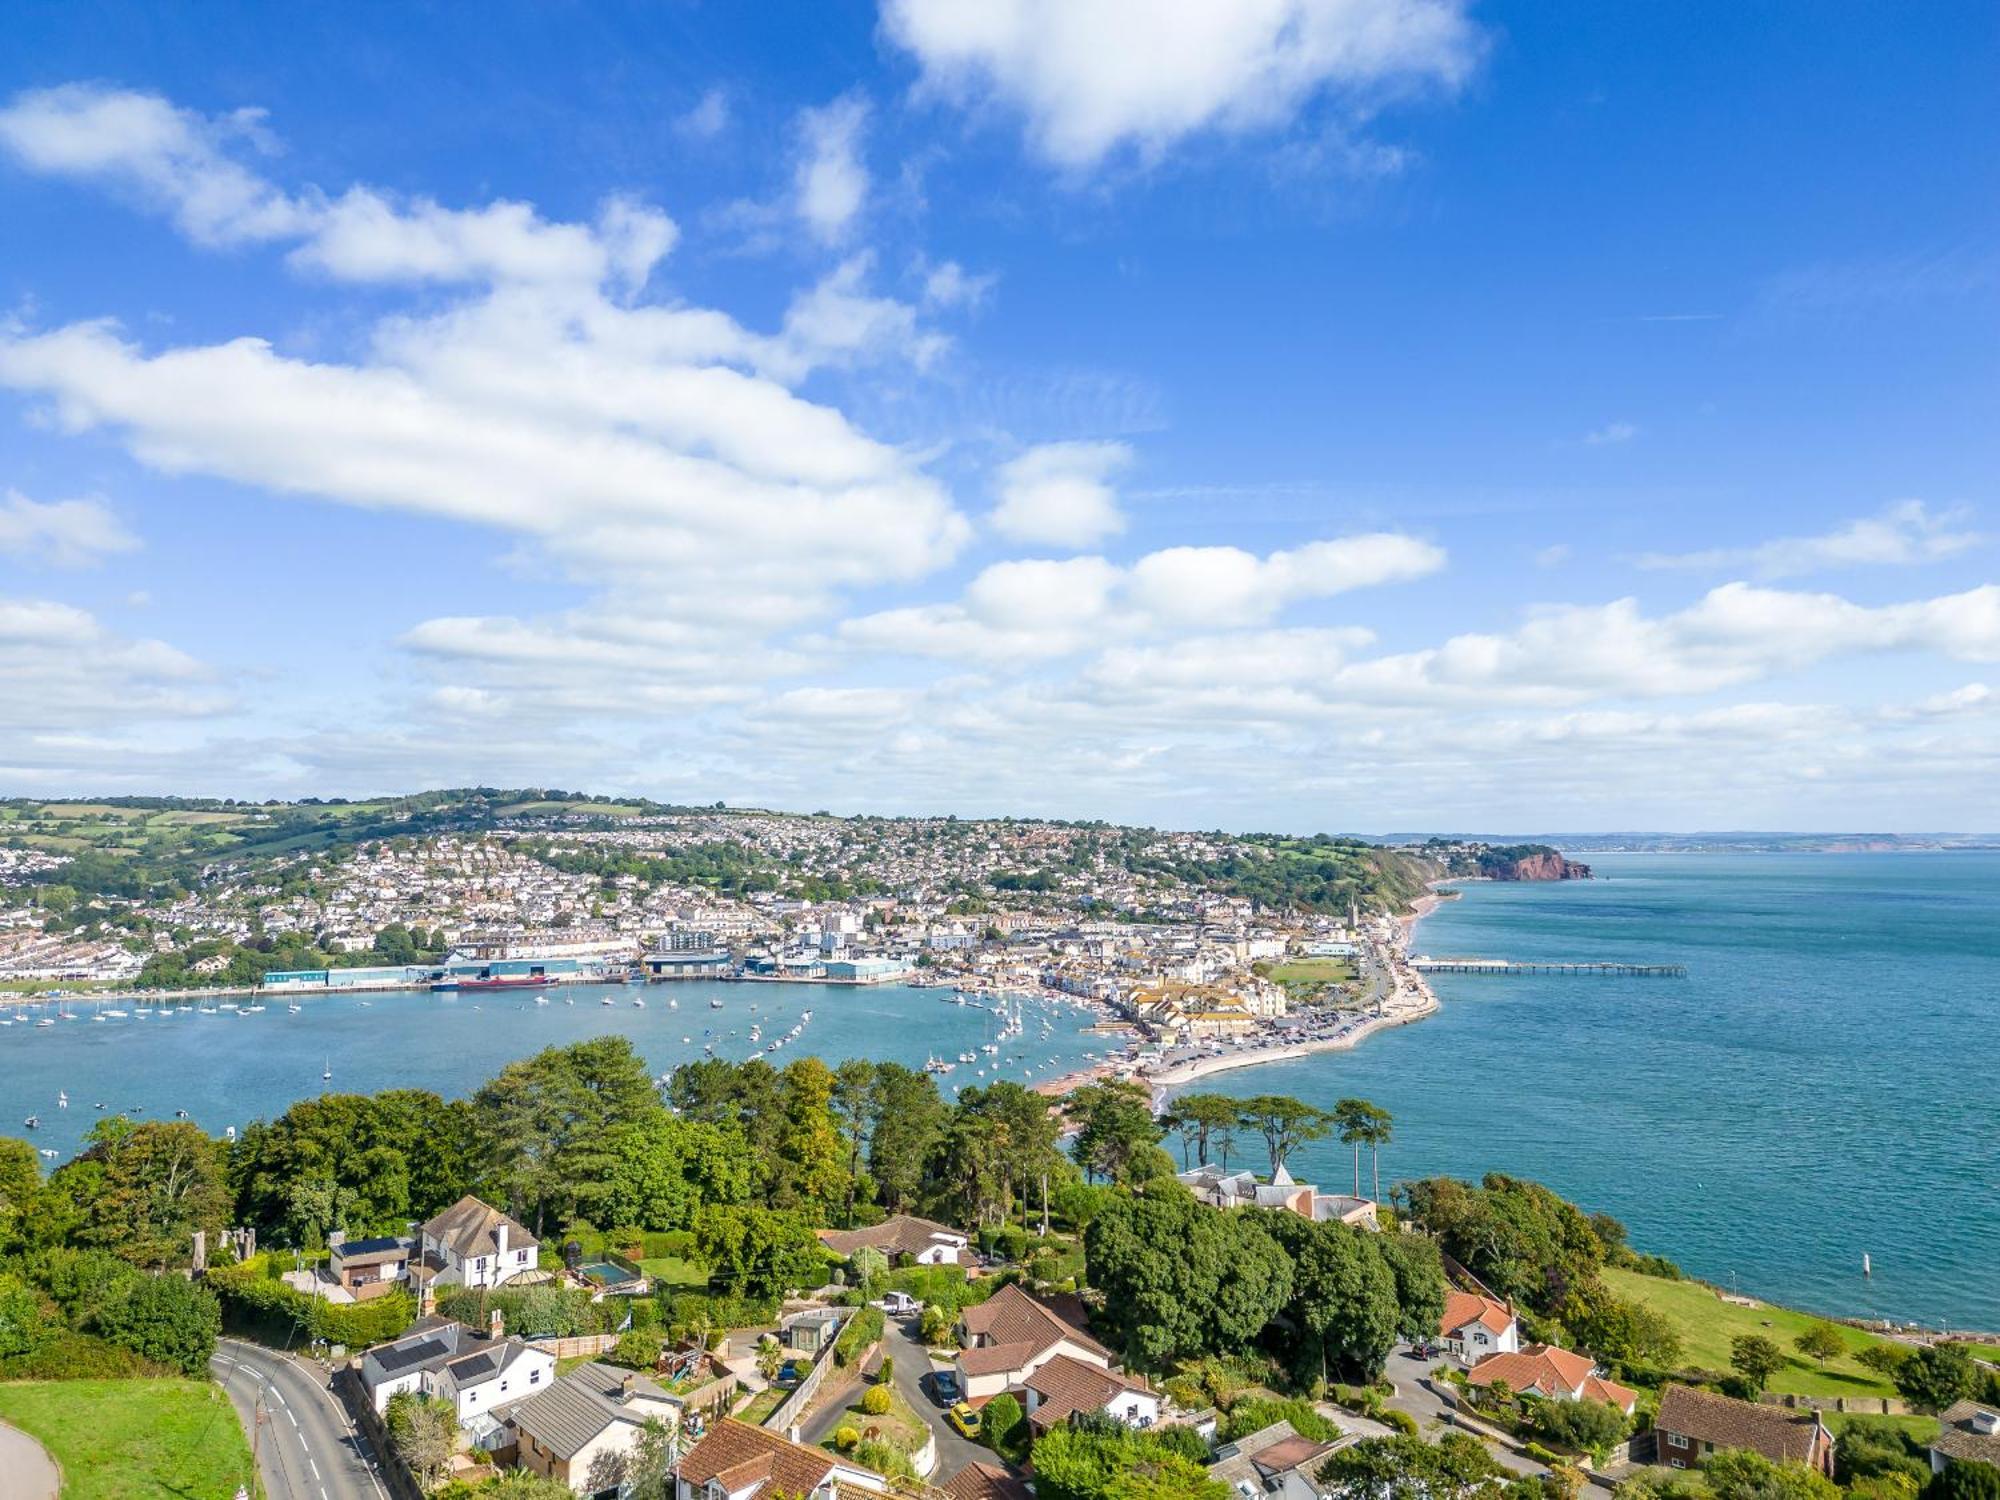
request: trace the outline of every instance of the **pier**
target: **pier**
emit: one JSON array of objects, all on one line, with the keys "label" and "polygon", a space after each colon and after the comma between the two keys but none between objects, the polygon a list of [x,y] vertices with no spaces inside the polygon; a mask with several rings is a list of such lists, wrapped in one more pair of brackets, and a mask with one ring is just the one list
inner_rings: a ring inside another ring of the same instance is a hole
[{"label": "pier", "polygon": [[1419,958],[1412,961],[1412,967],[1419,972],[1510,975],[1567,974],[1615,977],[1650,977],[1681,978],[1686,976],[1685,966],[1677,964],[1642,964],[1632,963],[1544,961],[1527,962],[1496,959],[1459,958]]}]

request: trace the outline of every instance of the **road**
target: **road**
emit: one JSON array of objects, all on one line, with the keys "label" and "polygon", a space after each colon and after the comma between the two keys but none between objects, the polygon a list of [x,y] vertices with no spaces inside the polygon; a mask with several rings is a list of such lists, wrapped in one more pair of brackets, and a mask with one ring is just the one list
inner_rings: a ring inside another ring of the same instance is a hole
[{"label": "road", "polygon": [[0,1500],[57,1500],[59,1486],[56,1466],[37,1440],[13,1427],[0,1422]]},{"label": "road", "polygon": [[[903,1321],[892,1317],[886,1320],[883,1350],[893,1361],[893,1384],[911,1408],[934,1430],[939,1463],[929,1479],[940,1484],[973,1460],[1004,1466],[1004,1461],[991,1450],[958,1434],[944,1419],[944,1409],[938,1406],[922,1382],[932,1367],[927,1351],[910,1333],[915,1320]],[[862,1386],[857,1376],[850,1374],[838,1381],[830,1381],[807,1420],[801,1424],[801,1441],[809,1446],[820,1444],[845,1417],[844,1408],[855,1400]]]},{"label": "road", "polygon": [[[1436,1358],[1420,1359],[1410,1352],[1409,1346],[1403,1345],[1392,1352],[1385,1364],[1384,1375],[1394,1387],[1395,1393],[1385,1402],[1389,1408],[1402,1411],[1414,1418],[1429,1436],[1436,1436],[1432,1429],[1457,1427],[1462,1431],[1467,1429],[1452,1420],[1452,1407],[1423,1382],[1424,1375],[1442,1362]],[[1520,1474],[1533,1476],[1547,1473],[1547,1469],[1504,1443],[1483,1439],[1488,1450],[1503,1467]]]},{"label": "road", "polygon": [[[326,1387],[318,1370],[274,1351],[232,1339],[222,1339],[210,1368],[226,1389],[259,1453],[261,1475],[271,1500],[387,1500],[387,1490],[377,1476],[366,1439],[356,1431],[344,1407]],[[264,1415],[261,1436],[254,1425],[260,1401]]]}]

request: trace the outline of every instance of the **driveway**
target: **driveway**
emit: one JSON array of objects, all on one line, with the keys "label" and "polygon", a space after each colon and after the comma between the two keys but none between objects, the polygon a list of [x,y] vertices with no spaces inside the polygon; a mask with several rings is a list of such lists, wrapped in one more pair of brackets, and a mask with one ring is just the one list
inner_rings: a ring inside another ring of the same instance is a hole
[{"label": "driveway", "polygon": [[38,1441],[13,1427],[0,1422],[0,1500],[58,1500],[59,1480],[57,1467]]},{"label": "driveway", "polygon": [[944,1419],[944,1409],[938,1406],[922,1382],[933,1368],[929,1353],[913,1335],[916,1319],[901,1320],[887,1319],[884,1341],[885,1352],[893,1358],[893,1383],[911,1407],[930,1423],[936,1438],[938,1464],[933,1477],[940,1482],[951,1477],[969,1462],[980,1461],[1005,1467],[1004,1461],[991,1449],[960,1436]]},{"label": "driveway", "polygon": [[1389,1408],[1406,1412],[1416,1420],[1429,1437],[1436,1435],[1429,1430],[1436,1426],[1455,1427],[1481,1438],[1488,1450],[1503,1467],[1522,1475],[1540,1475],[1548,1472],[1544,1466],[1526,1457],[1504,1442],[1494,1440],[1455,1421],[1453,1408],[1421,1381],[1428,1371],[1445,1363],[1442,1358],[1418,1359],[1403,1345],[1392,1353],[1385,1365],[1384,1375],[1395,1386],[1395,1394],[1385,1402]]},{"label": "driveway", "polygon": [[[222,1339],[210,1369],[225,1388],[258,1452],[266,1489],[273,1500],[387,1500],[387,1491],[378,1477],[366,1438],[356,1431],[344,1407],[326,1387],[320,1370],[276,1351],[233,1339]],[[256,1425],[261,1412],[261,1436]]]}]

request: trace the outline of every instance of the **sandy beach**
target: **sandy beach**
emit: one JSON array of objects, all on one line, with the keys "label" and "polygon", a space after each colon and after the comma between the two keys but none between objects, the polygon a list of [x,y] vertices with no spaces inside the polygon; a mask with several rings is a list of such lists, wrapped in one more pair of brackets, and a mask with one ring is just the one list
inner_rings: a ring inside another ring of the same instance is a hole
[{"label": "sandy beach", "polygon": [[1172,1093],[1206,1077],[1233,1070],[1353,1048],[1375,1032],[1420,1021],[1440,1008],[1438,1000],[1424,977],[1409,966],[1408,959],[1418,923],[1451,897],[1437,884],[1390,921],[1391,936],[1384,944],[1365,939],[1375,949],[1388,991],[1376,1012],[1354,1015],[1331,1034],[1298,1039],[1275,1035],[1260,1044],[1227,1049],[1217,1055],[1204,1054],[1158,1068],[1137,1067],[1129,1056],[1116,1058],[1036,1084],[1035,1091],[1059,1097],[1082,1084],[1114,1076],[1129,1076],[1149,1084],[1153,1090],[1156,1109],[1163,1106]]}]

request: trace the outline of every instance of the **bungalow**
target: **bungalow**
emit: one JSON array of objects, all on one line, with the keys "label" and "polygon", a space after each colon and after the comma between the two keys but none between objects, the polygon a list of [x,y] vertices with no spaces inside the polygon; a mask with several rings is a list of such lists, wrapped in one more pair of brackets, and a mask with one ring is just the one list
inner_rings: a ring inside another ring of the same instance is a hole
[{"label": "bungalow", "polygon": [[1038,1435],[1080,1413],[1105,1413],[1132,1427],[1151,1427],[1160,1417],[1161,1399],[1142,1378],[1124,1375],[1061,1353],[1043,1362],[1023,1383],[1026,1413],[1033,1432]]},{"label": "bungalow", "polygon": [[1474,1365],[1467,1376],[1472,1386],[1487,1387],[1502,1380],[1516,1392],[1557,1400],[1590,1400],[1608,1403],[1629,1416],[1636,1406],[1636,1392],[1603,1377],[1588,1357],[1547,1344],[1535,1344],[1513,1352],[1491,1354]]},{"label": "bungalow", "polygon": [[627,1459],[637,1445],[648,1420],[659,1420],[671,1429],[679,1427],[680,1403],[649,1377],[593,1361],[575,1369],[505,1412],[505,1424],[515,1442],[518,1465],[534,1473],[564,1482],[579,1495],[617,1494]]},{"label": "bungalow", "polygon": [[407,1278],[410,1259],[415,1252],[413,1240],[401,1237],[383,1237],[349,1240],[338,1230],[328,1236],[330,1254],[328,1272],[333,1282],[358,1302],[390,1292]]},{"label": "bungalow", "polygon": [[1509,1305],[1479,1293],[1452,1290],[1448,1292],[1440,1326],[1440,1336],[1445,1350],[1469,1366],[1494,1353],[1514,1353],[1520,1349],[1518,1326]]},{"label": "bungalow", "polygon": [[941,1264],[972,1265],[975,1259],[966,1234],[928,1219],[899,1213],[874,1226],[844,1231],[820,1230],[817,1235],[828,1250],[849,1259],[861,1248],[873,1248],[883,1253],[892,1264],[937,1265]]},{"label": "bungalow", "polygon": [[538,1268],[538,1241],[522,1224],[469,1194],[420,1227],[418,1246],[429,1282],[436,1284],[460,1284],[470,1287],[496,1287],[517,1276]]},{"label": "bungalow", "polygon": [[1968,1464],[1979,1463],[2000,1468],[2000,1409],[1963,1399],[1948,1408],[1940,1415],[1941,1431],[1929,1448],[1933,1473],[1941,1472],[1954,1463]]},{"label": "bungalow", "polygon": [[1279,1500],[1318,1500],[1322,1493],[1313,1476],[1320,1463],[1339,1445],[1334,1442],[1319,1442],[1300,1436],[1288,1421],[1282,1420],[1217,1449],[1209,1469],[1210,1477],[1225,1484],[1243,1497],[1269,1496]]},{"label": "bungalow", "polygon": [[822,1450],[792,1443],[772,1432],[728,1418],[719,1421],[681,1460],[676,1471],[675,1500],[794,1500],[829,1500],[848,1492],[882,1494],[889,1490],[885,1477]]},{"label": "bungalow", "polygon": [[1054,1356],[1067,1355],[1083,1363],[1108,1370],[1113,1361],[1111,1353],[1082,1330],[1082,1307],[1072,1298],[1059,1305],[1033,1296],[1011,1283],[983,1303],[963,1308],[957,1330],[961,1347],[954,1361],[959,1384],[967,1399],[982,1400],[1022,1384]]},{"label": "bungalow", "polygon": [[1748,1449],[1776,1462],[1802,1464],[1830,1477],[1833,1469],[1833,1438],[1816,1413],[1745,1401],[1672,1383],[1663,1393],[1654,1427],[1658,1462],[1676,1468],[1690,1468],[1721,1449]]}]

